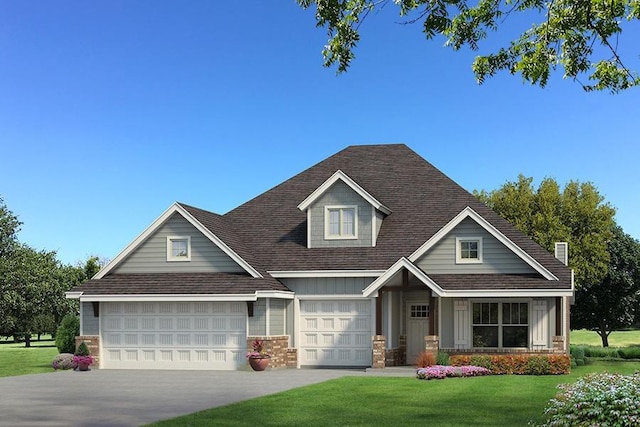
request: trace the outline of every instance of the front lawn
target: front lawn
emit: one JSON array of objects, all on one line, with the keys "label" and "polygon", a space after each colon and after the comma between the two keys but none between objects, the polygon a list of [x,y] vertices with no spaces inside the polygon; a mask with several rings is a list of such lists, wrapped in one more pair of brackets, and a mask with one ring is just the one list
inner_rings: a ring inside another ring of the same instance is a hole
[{"label": "front lawn", "polygon": [[24,348],[24,343],[14,343],[11,341],[0,340],[0,377],[13,376],[40,373],[53,372],[51,365],[52,360],[58,353],[55,342],[50,338],[31,342],[32,347],[28,348]]},{"label": "front lawn", "polygon": [[[613,331],[609,336],[609,347],[623,347],[636,346],[640,345],[640,330],[629,330],[627,331]],[[595,331],[583,330],[572,330],[570,336],[570,341],[571,345],[584,345],[602,347],[602,341],[599,335]]]},{"label": "front lawn", "polygon": [[588,373],[605,371],[631,374],[640,368],[640,363],[599,361],[592,364],[575,368],[569,376],[495,376],[425,381],[412,378],[384,377],[347,377],[205,411],[153,424],[157,426],[300,426],[324,426],[328,425],[347,426],[428,425],[445,426],[526,426],[529,421],[540,422],[547,403],[557,392],[556,386],[561,383],[571,382]]}]

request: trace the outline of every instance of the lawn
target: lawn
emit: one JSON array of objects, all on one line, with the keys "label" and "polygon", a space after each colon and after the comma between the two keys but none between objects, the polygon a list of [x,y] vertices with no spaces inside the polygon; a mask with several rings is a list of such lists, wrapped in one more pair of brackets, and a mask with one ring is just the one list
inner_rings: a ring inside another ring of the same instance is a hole
[{"label": "lawn", "polygon": [[40,341],[31,341],[32,348],[24,348],[24,343],[14,343],[11,341],[0,340],[0,377],[23,375],[38,373],[53,372],[51,365],[52,360],[58,353],[55,343],[49,336]]},{"label": "lawn", "polygon": [[201,412],[153,424],[155,426],[248,426],[252,425],[273,426],[324,426],[328,424],[342,426],[434,425],[441,426],[526,426],[529,421],[540,422],[547,403],[556,393],[556,386],[561,383],[571,382],[590,372],[605,371],[629,374],[640,368],[640,363],[600,361],[574,369],[570,375],[560,376],[497,376],[466,378],[452,378],[428,381],[411,378],[383,377],[347,377]]},{"label": "lawn", "polygon": [[[614,331],[609,336],[609,347],[619,347],[640,346],[640,330],[631,330],[627,331]],[[570,343],[573,345],[585,345],[602,347],[602,341],[600,337],[596,332],[587,330],[571,330]]]}]

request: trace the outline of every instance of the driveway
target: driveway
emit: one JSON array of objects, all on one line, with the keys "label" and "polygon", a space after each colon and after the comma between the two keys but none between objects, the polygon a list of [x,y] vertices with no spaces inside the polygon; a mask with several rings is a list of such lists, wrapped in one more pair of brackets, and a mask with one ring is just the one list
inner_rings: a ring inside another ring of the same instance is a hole
[{"label": "driveway", "polygon": [[321,369],[284,369],[259,372],[243,371],[156,371],[134,370],[94,370],[86,372],[60,371],[52,373],[0,378],[0,426],[137,426],[243,400],[350,375],[398,375],[412,377],[415,371],[410,368],[393,368],[391,369],[362,371]]}]

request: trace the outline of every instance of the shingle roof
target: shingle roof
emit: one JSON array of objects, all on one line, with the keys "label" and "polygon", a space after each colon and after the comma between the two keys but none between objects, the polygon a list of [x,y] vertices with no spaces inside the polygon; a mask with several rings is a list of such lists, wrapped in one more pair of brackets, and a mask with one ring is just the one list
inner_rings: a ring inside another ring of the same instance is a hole
[{"label": "shingle roof", "polygon": [[502,274],[463,274],[459,275],[449,274],[438,274],[429,276],[432,280],[445,290],[449,291],[468,290],[502,290],[525,289],[530,290],[541,289],[571,289],[570,283],[562,282],[557,283],[538,276],[528,275]]},{"label": "shingle roof", "polygon": [[262,279],[240,274],[219,273],[140,273],[138,274],[114,274],[95,280],[91,280],[82,285],[82,289],[76,288],[71,291],[82,290],[84,295],[125,295],[148,294],[252,294],[256,291],[290,291],[276,279],[268,277]]}]

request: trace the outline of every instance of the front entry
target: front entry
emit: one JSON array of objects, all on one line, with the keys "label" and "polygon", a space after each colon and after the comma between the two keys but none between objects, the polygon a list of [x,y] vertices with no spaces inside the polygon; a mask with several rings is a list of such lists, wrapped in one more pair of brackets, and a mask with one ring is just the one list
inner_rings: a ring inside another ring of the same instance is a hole
[{"label": "front entry", "polygon": [[414,365],[418,356],[425,348],[424,336],[429,335],[429,303],[425,301],[410,301],[406,303],[406,314],[407,336],[406,362],[410,365]]}]

